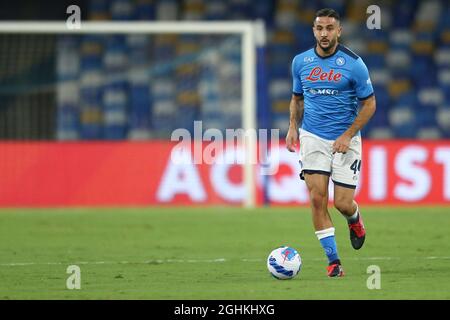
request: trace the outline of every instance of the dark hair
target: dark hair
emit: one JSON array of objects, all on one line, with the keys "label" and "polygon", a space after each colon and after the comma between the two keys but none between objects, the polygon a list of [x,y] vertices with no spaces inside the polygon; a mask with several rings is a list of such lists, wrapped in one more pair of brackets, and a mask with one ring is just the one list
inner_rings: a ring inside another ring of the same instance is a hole
[{"label": "dark hair", "polygon": [[338,21],[340,21],[340,16],[338,12],[333,9],[329,8],[325,8],[318,10],[315,14],[315,16],[314,21],[315,21],[317,17],[332,17],[336,19]]}]

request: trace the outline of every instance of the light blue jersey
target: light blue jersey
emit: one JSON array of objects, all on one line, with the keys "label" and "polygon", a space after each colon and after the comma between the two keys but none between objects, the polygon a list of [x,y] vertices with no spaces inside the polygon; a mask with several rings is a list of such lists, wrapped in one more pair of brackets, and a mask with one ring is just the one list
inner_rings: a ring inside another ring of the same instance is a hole
[{"label": "light blue jersey", "polygon": [[302,128],[324,139],[335,140],[352,125],[357,115],[358,109],[358,100],[365,100],[374,94],[367,67],[361,58],[343,45],[338,44],[335,53],[326,57],[319,56],[314,47],[296,56],[293,60],[292,66],[293,86],[293,94],[299,96],[304,95],[304,114]]}]

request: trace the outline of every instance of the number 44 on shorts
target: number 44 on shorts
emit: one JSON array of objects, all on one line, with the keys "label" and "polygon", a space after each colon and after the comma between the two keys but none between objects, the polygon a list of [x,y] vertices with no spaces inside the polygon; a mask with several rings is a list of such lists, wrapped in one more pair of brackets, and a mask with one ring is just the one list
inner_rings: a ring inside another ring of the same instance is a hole
[{"label": "number 44 on shorts", "polygon": [[351,171],[352,169],[354,174],[356,174],[359,170],[360,172],[361,166],[361,164],[362,160],[358,160],[358,159],[354,161],[350,167]]}]

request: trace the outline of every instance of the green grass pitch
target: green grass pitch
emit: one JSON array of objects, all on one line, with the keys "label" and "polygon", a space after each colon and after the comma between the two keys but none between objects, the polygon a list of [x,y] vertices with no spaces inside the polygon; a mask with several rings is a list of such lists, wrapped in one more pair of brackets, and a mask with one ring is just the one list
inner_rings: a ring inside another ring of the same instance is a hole
[{"label": "green grass pitch", "polygon": [[[386,208],[361,208],[367,230],[366,244],[358,252],[351,248],[345,219],[332,208],[331,213],[336,229],[338,248],[346,274],[344,278],[332,279],[326,278],[326,261],[321,247],[314,233],[308,208],[264,208],[252,210],[220,207],[214,208],[65,209],[0,209],[0,299],[277,299],[450,299],[450,207]],[[281,245],[290,245],[300,252],[303,262],[302,270],[296,278],[282,281],[271,278],[266,267],[266,259],[271,250]],[[81,290],[70,290],[66,288],[68,265],[78,265],[81,270]],[[367,281],[370,276],[366,268],[375,264],[381,269],[381,289],[368,290]]]}]

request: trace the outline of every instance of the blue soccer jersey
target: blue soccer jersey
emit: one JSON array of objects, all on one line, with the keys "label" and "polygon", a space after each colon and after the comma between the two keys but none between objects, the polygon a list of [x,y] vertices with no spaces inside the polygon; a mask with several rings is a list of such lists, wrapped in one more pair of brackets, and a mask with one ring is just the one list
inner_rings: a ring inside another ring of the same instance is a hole
[{"label": "blue soccer jersey", "polygon": [[366,99],[374,94],[367,67],[361,58],[343,45],[338,44],[335,53],[326,57],[319,56],[314,47],[296,56],[293,60],[292,66],[293,88],[293,95],[304,95],[304,115],[302,123],[302,128],[322,138],[329,140],[335,140],[352,125],[357,115],[358,109],[358,100]]}]

